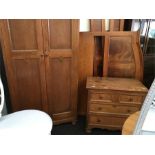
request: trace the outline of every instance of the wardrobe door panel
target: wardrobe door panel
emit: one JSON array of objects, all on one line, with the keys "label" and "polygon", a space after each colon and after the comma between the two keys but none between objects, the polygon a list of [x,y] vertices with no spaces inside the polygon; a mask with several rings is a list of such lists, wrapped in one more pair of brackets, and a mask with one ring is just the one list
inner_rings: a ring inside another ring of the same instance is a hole
[{"label": "wardrobe door panel", "polygon": [[69,49],[73,48],[70,46],[72,46],[71,42],[72,36],[71,37],[72,33],[72,25],[71,20],[67,19],[57,19],[53,20],[49,20],[49,25],[50,37],[49,35],[50,47],[52,49]]},{"label": "wardrobe door panel", "polygon": [[12,50],[27,50],[29,49],[30,50],[39,48],[37,46],[37,39],[36,28],[36,24],[35,20],[20,20],[16,19],[18,20],[10,20],[8,21],[8,25],[10,32],[10,38],[12,46]]},{"label": "wardrobe door panel", "polygon": [[42,108],[42,97],[40,77],[40,68],[39,63],[37,59],[17,59],[13,60],[13,70],[15,79],[16,87],[16,92],[18,96],[16,102],[17,109],[21,109],[19,110],[31,108],[32,109],[36,108],[41,110]]},{"label": "wardrobe door panel", "polygon": [[43,110],[47,111],[46,87],[45,76],[45,71],[43,51],[43,41],[41,20],[27,20],[2,20],[0,21],[2,41],[3,53],[5,65],[7,76],[11,98],[12,110],[16,111],[24,109],[30,109],[30,108]]},{"label": "wardrobe door panel", "polygon": [[[48,89],[49,91],[48,93],[50,94],[49,98],[49,102],[52,104],[49,104],[49,110],[53,110],[50,112],[53,112],[55,114],[62,113],[68,111],[69,113],[72,109],[71,104],[71,99],[70,101],[71,95],[71,72],[70,74],[71,67],[71,63],[70,58],[64,58],[64,60],[60,60],[55,58],[54,59],[50,59],[50,65],[49,63],[50,69],[50,80],[51,82],[47,85],[52,89]],[[59,103],[64,103],[62,104],[57,104]]]},{"label": "wardrobe door panel", "polygon": [[76,118],[77,91],[77,62],[76,57],[77,59],[76,52],[77,54],[78,44],[79,30],[78,20],[64,19],[58,20],[54,19],[52,20],[44,20],[43,24],[44,34],[44,42],[46,50],[45,51],[46,72],[47,88],[48,105],[49,109],[48,108],[49,113],[52,117],[55,125],[56,124],[57,124],[65,122],[71,122],[69,121],[75,122]]}]

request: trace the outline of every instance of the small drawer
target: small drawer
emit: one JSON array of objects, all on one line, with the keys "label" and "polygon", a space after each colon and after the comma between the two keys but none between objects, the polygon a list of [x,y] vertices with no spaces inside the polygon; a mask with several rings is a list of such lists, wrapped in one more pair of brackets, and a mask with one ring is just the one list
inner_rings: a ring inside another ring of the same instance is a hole
[{"label": "small drawer", "polygon": [[129,103],[142,104],[143,102],[143,97],[141,96],[127,95],[120,95],[119,98],[119,102],[122,103]]},{"label": "small drawer", "polygon": [[110,104],[111,105],[105,104],[99,104],[91,103],[90,106],[89,111],[92,112],[103,112],[110,113],[125,114],[131,114],[139,110],[140,108],[140,106],[129,106],[125,105],[127,106],[122,105]]},{"label": "small drawer", "polygon": [[89,124],[94,125],[101,125],[105,126],[103,125],[108,126],[123,126],[124,123],[127,117],[121,117],[117,116],[117,117],[105,115],[90,115],[89,118]]},{"label": "small drawer", "polygon": [[109,102],[107,103],[112,102],[112,94],[100,93],[91,93],[90,96],[90,100],[93,101],[98,101]]}]

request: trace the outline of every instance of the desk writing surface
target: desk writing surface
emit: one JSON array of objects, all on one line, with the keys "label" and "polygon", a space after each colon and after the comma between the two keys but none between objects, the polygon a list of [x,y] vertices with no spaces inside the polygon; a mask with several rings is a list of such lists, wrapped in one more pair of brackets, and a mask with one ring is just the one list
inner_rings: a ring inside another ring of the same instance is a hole
[{"label": "desk writing surface", "polygon": [[125,90],[133,92],[139,92],[146,93],[148,90],[141,82],[135,79],[123,78],[118,78],[102,77],[88,77],[87,80],[86,88],[89,89],[96,89],[103,90],[101,89],[108,90],[116,90],[125,91]]}]

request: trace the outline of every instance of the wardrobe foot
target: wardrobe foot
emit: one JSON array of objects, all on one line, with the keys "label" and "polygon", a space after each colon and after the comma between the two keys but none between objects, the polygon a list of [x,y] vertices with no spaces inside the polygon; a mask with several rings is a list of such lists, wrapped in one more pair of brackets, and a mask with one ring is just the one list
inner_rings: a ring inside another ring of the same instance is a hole
[{"label": "wardrobe foot", "polygon": [[91,133],[91,129],[90,128],[86,128],[86,133]]},{"label": "wardrobe foot", "polygon": [[76,125],[76,120],[74,121],[72,121],[72,125]]}]

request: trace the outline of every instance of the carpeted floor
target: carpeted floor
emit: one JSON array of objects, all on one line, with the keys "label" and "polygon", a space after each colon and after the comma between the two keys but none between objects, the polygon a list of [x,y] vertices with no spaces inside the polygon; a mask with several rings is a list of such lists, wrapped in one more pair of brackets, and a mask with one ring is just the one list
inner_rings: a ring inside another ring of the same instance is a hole
[{"label": "carpeted floor", "polygon": [[81,117],[81,115],[78,119],[77,123],[75,124],[77,125],[72,125],[72,123],[69,123],[58,125],[53,126],[53,128],[51,134],[54,135],[121,135],[121,131],[114,131],[99,129],[92,129],[92,132],[89,134],[85,132],[86,122],[86,121],[85,117]]}]

